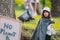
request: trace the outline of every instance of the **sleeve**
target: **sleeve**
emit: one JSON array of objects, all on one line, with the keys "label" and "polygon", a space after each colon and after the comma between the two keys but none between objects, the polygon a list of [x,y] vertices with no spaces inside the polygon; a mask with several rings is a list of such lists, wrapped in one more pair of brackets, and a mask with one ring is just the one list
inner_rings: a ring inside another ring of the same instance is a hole
[{"label": "sleeve", "polygon": [[55,35],[57,33],[55,29],[54,31],[53,27],[51,32],[53,32],[51,33]]},{"label": "sleeve", "polygon": [[24,6],[26,9],[26,4],[27,0],[24,0]]},{"label": "sleeve", "polygon": [[50,25],[52,24],[48,25],[47,29],[51,31],[52,29],[52,25]]}]

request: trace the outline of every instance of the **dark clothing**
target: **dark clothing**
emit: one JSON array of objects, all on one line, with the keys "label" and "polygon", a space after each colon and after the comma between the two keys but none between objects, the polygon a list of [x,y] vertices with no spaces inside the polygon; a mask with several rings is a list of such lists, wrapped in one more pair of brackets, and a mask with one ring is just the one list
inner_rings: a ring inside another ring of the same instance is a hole
[{"label": "dark clothing", "polygon": [[44,40],[51,40],[51,35],[47,35],[46,33],[46,39]]},{"label": "dark clothing", "polygon": [[32,40],[45,40],[46,36],[46,34],[47,28],[49,24],[51,21],[50,19],[45,18],[41,18],[39,21],[39,22],[35,31],[31,39]]}]

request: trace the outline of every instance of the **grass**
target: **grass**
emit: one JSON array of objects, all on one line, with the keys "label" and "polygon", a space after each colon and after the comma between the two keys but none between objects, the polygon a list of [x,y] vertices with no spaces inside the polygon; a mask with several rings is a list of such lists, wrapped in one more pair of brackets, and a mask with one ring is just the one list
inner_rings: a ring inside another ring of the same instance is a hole
[{"label": "grass", "polygon": [[53,18],[53,19],[55,22],[55,24],[53,25],[55,29],[60,30],[60,17],[56,17],[58,18]]},{"label": "grass", "polygon": [[21,15],[23,15],[21,14],[25,11],[21,10],[16,10],[15,13],[17,21],[19,19],[17,18]]},{"label": "grass", "polygon": [[[36,20],[31,20],[27,22],[23,22],[22,25],[22,36],[28,37],[30,37],[30,39],[34,30],[30,30],[33,29],[35,29],[37,25],[39,20],[41,17],[42,16],[38,15],[34,17],[35,19]],[[60,17],[57,17],[52,19],[56,22],[55,23],[53,26],[54,29],[58,30],[58,34],[60,34],[59,30],[60,32]],[[17,21],[18,20],[18,16],[23,15],[21,14],[25,11],[21,10],[17,10],[15,11],[16,17]],[[52,38],[55,40],[59,40],[59,38],[57,37]],[[27,36],[27,34],[28,34],[28,35]],[[22,38],[23,38],[24,37],[22,37]]]},{"label": "grass", "polygon": [[[38,15],[36,17],[35,15],[35,20],[31,20],[28,22],[23,22],[22,25],[22,35],[26,37],[31,37],[32,36],[31,33],[32,35],[31,29],[35,29],[37,25],[39,20],[41,17],[42,16]],[[59,35],[60,33],[60,17],[57,17],[52,19],[56,22],[55,23],[53,26],[54,29],[59,30]],[[15,11],[17,21],[18,19],[19,21],[18,17],[21,15],[23,15],[21,14],[25,11],[21,10],[20,11],[20,6],[19,6],[20,4],[22,3],[18,1],[18,2],[16,3],[20,3],[18,5],[19,7],[19,8],[17,7]],[[46,6],[47,6],[51,8],[51,4],[50,0],[46,0]],[[53,40],[58,40],[57,37]],[[41,9],[43,6],[41,2],[41,4]],[[42,0],[42,1],[43,1],[44,0]],[[28,34],[28,35],[27,36],[27,34]],[[60,39],[60,38],[59,37],[59,39]]]},{"label": "grass", "polygon": [[[23,24],[23,27],[30,29],[30,28],[33,29],[37,26],[38,20],[39,22],[40,16],[38,14],[36,17],[35,15],[35,20],[31,20],[28,22],[23,22],[22,26]],[[21,11],[17,10],[15,11],[16,17],[17,21],[19,19],[17,18],[21,15],[23,15],[21,14],[25,11]]]},{"label": "grass", "polygon": [[[35,17],[35,20],[31,20],[28,22],[23,22],[23,26],[27,28],[35,28],[37,26],[38,22],[41,17],[40,15],[39,15]],[[56,22],[55,23],[53,26],[55,29],[60,30],[60,17],[57,17],[52,19]],[[16,16],[17,21],[18,20],[18,16],[23,15],[21,14],[25,11],[21,10],[16,10],[15,12]]]}]

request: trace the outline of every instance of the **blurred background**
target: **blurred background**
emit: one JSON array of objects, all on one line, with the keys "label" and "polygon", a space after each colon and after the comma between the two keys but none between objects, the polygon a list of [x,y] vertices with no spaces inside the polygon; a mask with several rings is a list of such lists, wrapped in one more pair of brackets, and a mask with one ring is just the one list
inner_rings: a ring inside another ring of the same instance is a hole
[{"label": "blurred background", "polygon": [[[54,29],[56,29],[57,33],[55,36],[52,36],[52,40],[60,40],[60,0],[39,0],[40,4],[41,5],[39,5],[41,9],[45,7],[46,6],[50,8],[51,10],[52,17],[55,22],[55,24],[53,26]],[[30,40],[31,37],[33,32],[34,32],[34,30],[36,27],[40,18],[41,18],[41,15],[37,15],[33,18],[36,20],[32,20],[25,22],[22,23],[23,27],[22,25],[22,40]],[[18,17],[24,13],[25,9],[24,4],[24,0],[15,0],[15,11],[16,19],[19,20]]]}]

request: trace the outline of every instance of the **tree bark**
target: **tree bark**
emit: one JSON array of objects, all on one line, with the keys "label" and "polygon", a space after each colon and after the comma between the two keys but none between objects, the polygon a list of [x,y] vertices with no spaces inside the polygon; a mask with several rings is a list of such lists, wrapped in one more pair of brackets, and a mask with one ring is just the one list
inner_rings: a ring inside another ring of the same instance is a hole
[{"label": "tree bark", "polygon": [[7,16],[8,17],[15,18],[15,11],[14,8],[15,10],[14,6],[14,2],[16,1],[12,0],[0,0],[0,15]]},{"label": "tree bark", "polygon": [[60,16],[60,0],[51,0],[52,5],[52,9],[51,13],[52,11],[52,16],[55,17],[56,17]]}]

